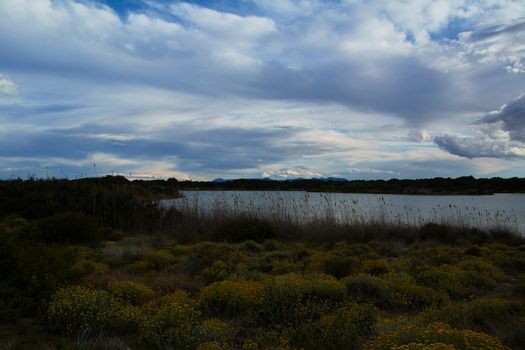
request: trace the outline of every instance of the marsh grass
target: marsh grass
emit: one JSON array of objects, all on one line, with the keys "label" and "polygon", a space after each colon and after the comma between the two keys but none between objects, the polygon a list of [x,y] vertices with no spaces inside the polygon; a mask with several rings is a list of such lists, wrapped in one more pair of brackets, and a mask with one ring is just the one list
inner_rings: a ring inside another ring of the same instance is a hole
[{"label": "marsh grass", "polygon": [[389,241],[410,244],[415,242],[432,241],[450,244],[461,242],[483,243],[488,242],[503,242],[515,245],[525,242],[518,229],[516,217],[495,213],[481,212],[471,206],[461,210],[456,205],[438,206],[431,211],[433,219],[406,207],[404,212],[394,209],[391,203],[380,196],[371,209],[355,200],[336,200],[334,194],[323,193],[315,194],[315,200],[311,200],[314,194],[298,192],[302,199],[297,201],[297,194],[261,192],[246,196],[221,192],[200,194],[187,192],[185,199],[161,202],[161,207],[168,209],[176,208],[180,213],[174,230],[170,232],[181,241],[200,241],[204,240],[238,242],[249,240],[261,241],[275,238],[279,240],[294,241],[301,240],[331,243],[345,240],[354,242]]}]

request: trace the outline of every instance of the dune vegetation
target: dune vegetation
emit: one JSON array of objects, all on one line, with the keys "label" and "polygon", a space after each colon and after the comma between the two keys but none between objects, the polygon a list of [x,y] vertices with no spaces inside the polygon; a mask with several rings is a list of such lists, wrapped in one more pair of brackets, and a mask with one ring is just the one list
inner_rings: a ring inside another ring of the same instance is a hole
[{"label": "dune vegetation", "polygon": [[[396,227],[375,222],[341,227],[328,220],[305,226],[254,217],[220,217],[204,222],[171,208],[155,205],[151,198],[167,189],[144,185],[120,184],[116,193],[112,183],[33,183],[11,182],[23,190],[9,190],[9,181],[0,186],[3,205],[0,223],[0,349],[58,349],[403,349],[524,349],[525,338],[525,239],[513,232],[502,230],[485,231],[430,223],[420,227]],[[33,204],[31,212],[23,210],[13,196],[42,192],[47,187],[47,203]],[[111,207],[126,196],[127,210]],[[58,190],[63,186],[78,186],[80,192]],[[76,203],[69,208],[54,203]],[[99,209],[93,211],[93,197]]]}]

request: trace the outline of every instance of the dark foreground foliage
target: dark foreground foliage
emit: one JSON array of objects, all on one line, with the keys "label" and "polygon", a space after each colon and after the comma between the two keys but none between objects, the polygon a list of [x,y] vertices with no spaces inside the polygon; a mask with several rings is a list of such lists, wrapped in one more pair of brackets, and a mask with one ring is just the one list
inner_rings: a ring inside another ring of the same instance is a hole
[{"label": "dark foreground foliage", "polygon": [[171,219],[176,213],[159,207],[158,200],[162,198],[175,198],[179,196],[174,181],[129,181],[125,178],[120,176],[107,176],[102,178],[89,178],[76,180],[56,179],[41,180],[37,179],[21,180],[8,180],[0,181],[0,217],[15,213],[27,219],[38,219],[65,212],[78,212],[90,215],[96,220],[99,225],[135,232],[147,232],[164,229],[170,226]]},{"label": "dark foreground foliage", "polygon": [[[131,211],[116,211],[109,221],[105,221],[107,211],[93,215],[86,199],[83,206],[64,207],[55,199],[60,197],[50,192],[47,200],[27,212],[15,203],[3,206],[4,216],[0,221],[0,349],[56,349],[379,349],[525,349],[525,239],[506,230],[482,230],[431,223],[420,227],[393,226],[381,223],[342,225],[327,219],[300,225],[285,221],[243,216],[211,216],[207,218],[174,212],[169,226],[146,225],[139,212],[157,213],[150,218],[165,218],[164,208],[149,212],[151,188],[145,193],[130,187],[114,195],[107,184],[89,184],[86,198],[102,190],[104,201],[130,194],[139,220],[113,226],[113,222],[125,222],[133,216]],[[117,229],[139,222],[130,233]],[[39,183],[33,193],[45,193]]]}]

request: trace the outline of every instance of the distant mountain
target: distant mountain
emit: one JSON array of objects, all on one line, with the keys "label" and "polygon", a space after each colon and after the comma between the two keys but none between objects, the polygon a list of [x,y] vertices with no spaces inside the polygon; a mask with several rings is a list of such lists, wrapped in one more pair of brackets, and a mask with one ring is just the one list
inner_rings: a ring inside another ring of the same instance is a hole
[{"label": "distant mountain", "polygon": [[315,180],[327,181],[342,182],[348,182],[348,180],[344,178],[332,177],[328,177],[324,178],[322,177],[320,178],[312,178]]}]

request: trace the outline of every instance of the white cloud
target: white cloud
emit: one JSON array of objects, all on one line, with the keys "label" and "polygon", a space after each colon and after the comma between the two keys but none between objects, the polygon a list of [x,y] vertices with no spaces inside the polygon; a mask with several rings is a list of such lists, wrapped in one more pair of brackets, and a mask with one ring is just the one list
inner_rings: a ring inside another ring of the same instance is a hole
[{"label": "white cloud", "polygon": [[[459,54],[464,57],[479,63],[487,64],[494,63],[500,64],[509,73],[525,73],[525,39],[525,17],[519,17],[511,21],[512,23],[504,22],[489,26],[481,26],[475,31],[461,32],[457,40],[452,43],[459,47]],[[521,14],[525,16],[525,6]]]},{"label": "white cloud", "polygon": [[206,33],[215,37],[223,35],[229,37],[234,37],[238,39],[250,40],[254,40],[266,35],[273,33],[277,30],[275,24],[272,19],[255,16],[241,16],[231,13],[221,12],[199,6],[186,3],[177,3],[170,7],[173,14],[184,19],[194,25],[199,29],[205,31]]},{"label": "white cloud", "polygon": [[302,166],[298,166],[294,167],[283,168],[274,170],[266,170],[262,172],[262,177],[267,178],[281,179],[304,178],[321,177],[321,174],[306,167]]},{"label": "white cloud", "polygon": [[418,143],[427,142],[432,142],[434,137],[432,133],[426,130],[410,130],[408,134],[409,139],[413,141]]},{"label": "white cloud", "polygon": [[1,74],[0,75],[0,95],[13,96],[18,94],[18,86],[11,80],[10,80],[8,76]]}]

